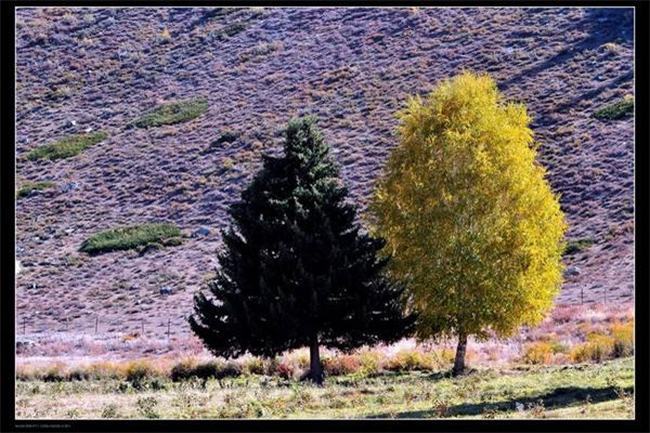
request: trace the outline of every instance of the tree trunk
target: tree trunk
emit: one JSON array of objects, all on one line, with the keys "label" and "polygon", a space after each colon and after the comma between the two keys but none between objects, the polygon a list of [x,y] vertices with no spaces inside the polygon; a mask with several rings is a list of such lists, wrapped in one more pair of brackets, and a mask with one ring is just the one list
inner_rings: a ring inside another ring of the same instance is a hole
[{"label": "tree trunk", "polygon": [[310,347],[310,367],[309,378],[318,385],[322,385],[323,381],[323,373],[320,358],[319,349],[319,345],[317,336],[313,336],[311,340]]},{"label": "tree trunk", "polygon": [[467,335],[461,332],[458,336],[458,344],[452,374],[454,376],[462,375],[465,371],[465,357],[467,341]]}]

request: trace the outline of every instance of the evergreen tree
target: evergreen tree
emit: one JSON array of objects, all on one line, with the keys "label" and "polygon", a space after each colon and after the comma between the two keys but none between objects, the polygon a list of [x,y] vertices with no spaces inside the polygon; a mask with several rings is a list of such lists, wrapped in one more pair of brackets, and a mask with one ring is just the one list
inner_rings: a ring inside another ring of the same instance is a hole
[{"label": "evergreen tree", "polygon": [[314,117],[292,120],[287,127],[283,157],[264,156],[262,168],[229,211],[232,221],[231,227],[223,233],[224,249],[218,256],[220,267],[215,278],[208,286],[208,294],[200,292],[195,295],[195,311],[189,320],[192,329],[215,355],[228,357],[241,355],[247,351],[254,355],[273,356],[286,350],[306,346],[310,347],[310,379],[321,384],[323,377],[319,354],[319,345],[347,350],[367,344],[395,341],[410,332],[414,321],[412,316],[403,314],[402,287],[388,279],[384,272],[389,259],[378,255],[385,242],[366,233],[355,220],[356,208],[345,201],[348,189],[340,185],[338,169],[329,156],[329,147],[316,127]]}]

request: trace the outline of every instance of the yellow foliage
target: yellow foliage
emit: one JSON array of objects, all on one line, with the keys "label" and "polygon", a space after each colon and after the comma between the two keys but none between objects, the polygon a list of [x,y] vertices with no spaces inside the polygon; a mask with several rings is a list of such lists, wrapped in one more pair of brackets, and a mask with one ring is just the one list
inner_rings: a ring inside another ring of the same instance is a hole
[{"label": "yellow foliage", "polygon": [[365,351],[359,354],[360,366],[360,370],[362,374],[368,375],[372,375],[378,373],[381,364],[382,356],[381,354],[375,351]]},{"label": "yellow foliage", "polygon": [[500,336],[510,335],[522,324],[534,325],[540,322],[551,307],[562,281],[562,256],[566,226],[557,195],[552,192],[546,178],[546,171],[536,160],[536,147],[529,124],[530,119],[523,105],[505,102],[490,76],[466,72],[441,82],[427,98],[413,97],[398,115],[400,144],[393,150],[370,206],[375,230],[387,240],[386,253],[393,256],[391,271],[408,282],[410,306],[420,313],[418,336],[469,334],[483,336],[490,328]]},{"label": "yellow foliage", "polygon": [[613,339],[613,357],[623,357],[632,355],[634,350],[634,337],[633,333],[634,329],[634,324],[633,320],[625,323],[615,322],[610,327],[610,332]]},{"label": "yellow foliage", "polygon": [[394,371],[428,370],[432,370],[436,365],[434,357],[429,353],[425,353],[415,350],[401,350],[392,357],[387,363],[385,367],[387,370]]},{"label": "yellow foliage", "polygon": [[570,355],[573,362],[585,362],[590,361],[599,362],[611,358],[614,352],[614,338],[609,336],[595,333],[591,333],[587,338],[587,341],[573,348]]},{"label": "yellow foliage", "polygon": [[526,346],[522,359],[523,362],[529,364],[547,364],[551,363],[553,357],[554,349],[552,344],[544,341],[532,343]]},{"label": "yellow foliage", "polygon": [[452,348],[443,347],[439,352],[438,354],[439,358],[443,364],[451,364],[454,362],[455,356],[455,352]]}]

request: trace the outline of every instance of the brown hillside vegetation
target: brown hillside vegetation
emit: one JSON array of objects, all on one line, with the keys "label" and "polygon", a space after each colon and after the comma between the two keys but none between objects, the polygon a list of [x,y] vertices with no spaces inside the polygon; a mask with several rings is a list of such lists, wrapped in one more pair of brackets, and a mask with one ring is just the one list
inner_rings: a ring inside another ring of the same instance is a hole
[{"label": "brown hillside vegetation", "polygon": [[[365,208],[376,179],[395,141],[396,113],[408,95],[426,93],[440,80],[466,69],[490,73],[506,97],[526,104],[531,113],[542,164],[548,168],[551,187],[561,194],[561,204],[569,223],[566,279],[558,301],[563,304],[602,302],[627,305],[633,299],[634,227],[634,118],[627,103],[633,95],[633,42],[632,11],[624,9],[401,8],[95,9],[31,8],[17,12],[16,135],[17,191],[26,185],[50,181],[49,187],[28,189],[16,197],[16,253],[23,269],[16,280],[17,334],[29,340],[61,332],[133,332],[162,337],[167,334],[168,318],[175,336],[190,335],[184,318],[191,312],[192,296],[214,270],[221,229],[228,223],[226,211],[259,166],[261,153],[277,151],[282,127],[293,115],[316,114],[353,197]],[[101,232],[148,223],[169,223],[181,229],[182,238],[146,237],[131,229],[135,238],[146,240],[139,248],[90,255],[79,250],[84,241]],[[62,143],[84,143],[57,159],[28,157],[35,148]],[[86,143],[82,137],[102,131],[106,138]]]}]

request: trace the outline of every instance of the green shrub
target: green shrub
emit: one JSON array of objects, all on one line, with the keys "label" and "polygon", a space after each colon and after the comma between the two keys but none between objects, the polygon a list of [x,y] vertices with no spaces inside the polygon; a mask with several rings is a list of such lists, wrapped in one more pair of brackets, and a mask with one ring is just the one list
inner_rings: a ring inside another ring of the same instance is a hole
[{"label": "green shrub", "polygon": [[622,99],[612,104],[606,106],[598,110],[594,113],[594,117],[605,120],[615,120],[623,118],[634,113],[634,98],[628,95]]},{"label": "green shrub", "polygon": [[116,404],[112,403],[109,404],[103,407],[101,415],[101,418],[107,419],[118,418],[118,408]]},{"label": "green shrub", "polygon": [[218,139],[214,140],[211,144],[212,147],[216,147],[224,143],[231,143],[235,141],[238,137],[239,136],[235,133],[230,131],[224,131],[220,136]]},{"label": "green shrub", "polygon": [[66,137],[54,143],[41,146],[31,151],[26,157],[30,160],[36,160],[41,159],[54,160],[66,158],[74,156],[80,153],[91,146],[105,140],[109,135],[105,132],[101,131],[89,134],[77,134]]},{"label": "green shrub", "polygon": [[80,251],[92,254],[117,250],[133,249],[151,243],[157,242],[165,245],[169,245],[169,241],[174,238],[180,240],[181,233],[179,228],[173,224],[163,223],[149,223],[147,224],[137,225],[118,228],[105,231],[95,234],[81,244]]},{"label": "green shrub", "polygon": [[133,125],[140,128],[146,128],[179,123],[191,120],[198,117],[207,111],[208,107],[208,103],[206,99],[200,98],[186,100],[168,103],[159,106],[145,114],[133,122]]},{"label": "green shrub", "polygon": [[584,250],[590,247],[595,241],[591,238],[584,238],[575,240],[568,242],[565,248],[564,255],[571,255]]},{"label": "green shrub", "polygon": [[137,407],[140,414],[146,418],[153,419],[159,418],[159,414],[155,410],[158,403],[157,399],[152,396],[148,396],[150,397],[145,397],[139,398],[136,402]]},{"label": "green shrub", "polygon": [[260,358],[253,358],[247,359],[244,365],[244,370],[249,374],[263,375],[265,370],[265,366],[263,360]]},{"label": "green shrub", "polygon": [[232,361],[226,363],[218,361],[213,361],[197,364],[192,361],[181,361],[172,368],[170,375],[171,380],[176,382],[193,379],[200,379],[205,381],[212,378],[219,379],[230,377],[236,377],[242,374],[242,367]]},{"label": "green shrub", "polygon": [[19,198],[27,197],[34,191],[41,191],[45,189],[53,187],[54,183],[50,181],[42,181],[40,182],[28,182],[24,183],[16,193],[16,196]]}]

